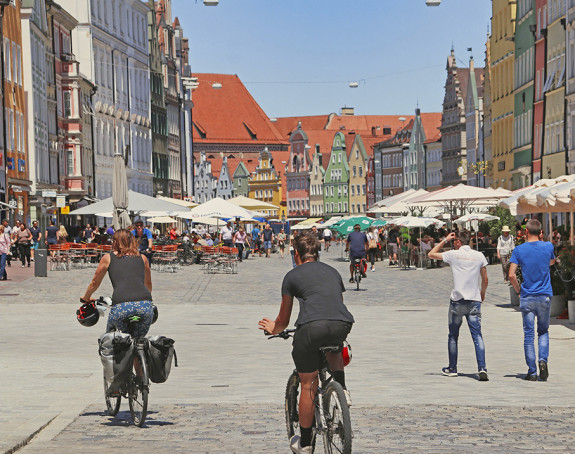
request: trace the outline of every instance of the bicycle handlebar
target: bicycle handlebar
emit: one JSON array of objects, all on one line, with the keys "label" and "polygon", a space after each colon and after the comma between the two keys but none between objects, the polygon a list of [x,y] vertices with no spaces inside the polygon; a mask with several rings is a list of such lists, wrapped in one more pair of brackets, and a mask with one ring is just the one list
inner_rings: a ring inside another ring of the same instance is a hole
[{"label": "bicycle handlebar", "polygon": [[296,329],[287,329],[275,335],[270,335],[270,333],[264,330],[264,334],[268,336],[268,340],[275,338],[281,338],[285,340],[290,338],[296,331]]},{"label": "bicycle handlebar", "polygon": [[98,299],[89,301],[84,300],[80,297],[80,301],[83,305],[84,304],[92,302],[97,305],[102,306],[107,308],[111,308],[112,306],[112,301],[110,297],[108,297],[100,296]]}]

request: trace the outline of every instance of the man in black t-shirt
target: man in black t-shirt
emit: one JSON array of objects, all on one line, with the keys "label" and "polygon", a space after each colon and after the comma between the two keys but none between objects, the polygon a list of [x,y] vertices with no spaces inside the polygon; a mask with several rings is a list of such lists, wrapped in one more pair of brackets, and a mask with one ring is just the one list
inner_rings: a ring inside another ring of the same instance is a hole
[{"label": "man in black t-shirt", "polygon": [[[354,225],[354,230],[348,237],[345,252],[350,251],[350,283],[354,283],[354,270],[355,266],[354,261],[356,259],[365,259],[369,247],[369,243],[366,234],[361,231],[361,227],[358,223]],[[363,278],[367,277],[362,266],[361,273]]]},{"label": "man in black t-shirt", "polygon": [[397,257],[399,246],[399,231],[397,227],[393,227],[389,232],[388,237],[388,244],[389,266],[397,264]]},{"label": "man in black t-shirt", "polygon": [[[301,436],[294,435],[289,442],[293,452],[303,452],[306,447],[311,445],[314,410],[314,403],[318,372],[321,360],[320,347],[330,345],[339,345],[346,339],[354,322],[354,318],[343,303],[343,293],[345,289],[341,276],[338,271],[326,264],[317,261],[320,243],[316,236],[305,234],[296,236],[293,242],[296,267],[287,273],[282,284],[282,299],[280,311],[275,321],[265,318],[259,322],[259,329],[274,334],[280,333],[289,325],[294,297],[299,300],[300,310],[295,324],[297,329],[293,339],[292,357],[299,375],[301,384],[299,407],[299,419]],[[345,385],[342,354],[338,353],[327,353],[326,357],[335,380],[342,385],[349,405],[351,401]]]},{"label": "man in black t-shirt", "polygon": [[273,231],[268,223],[266,225],[262,233],[262,237],[266,254],[266,257],[270,258],[270,254],[273,240],[274,236]]},{"label": "man in black t-shirt", "polygon": [[38,225],[38,221],[33,221],[32,227],[29,229],[32,235],[32,239],[33,243],[31,250],[31,260],[34,261],[34,251],[38,249],[39,247],[39,243],[41,239],[42,235],[41,230]]}]

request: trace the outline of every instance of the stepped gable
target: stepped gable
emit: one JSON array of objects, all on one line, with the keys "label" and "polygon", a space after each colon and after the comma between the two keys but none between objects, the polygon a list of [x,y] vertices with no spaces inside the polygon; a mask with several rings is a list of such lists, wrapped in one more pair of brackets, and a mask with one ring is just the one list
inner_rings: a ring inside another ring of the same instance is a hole
[{"label": "stepped gable", "polygon": [[250,174],[254,172],[258,164],[258,160],[251,157],[247,158],[228,158],[228,167],[231,175],[233,176],[239,165],[241,161],[247,169]]},{"label": "stepped gable", "polygon": [[[237,75],[206,73],[194,73],[193,76],[198,78],[199,86],[193,90],[192,96],[194,104],[192,124],[193,139],[195,144],[231,144],[261,146],[270,145],[288,145],[287,140],[281,136],[273,124],[243,84]],[[221,88],[216,89],[211,86],[215,83],[221,84]]]}]

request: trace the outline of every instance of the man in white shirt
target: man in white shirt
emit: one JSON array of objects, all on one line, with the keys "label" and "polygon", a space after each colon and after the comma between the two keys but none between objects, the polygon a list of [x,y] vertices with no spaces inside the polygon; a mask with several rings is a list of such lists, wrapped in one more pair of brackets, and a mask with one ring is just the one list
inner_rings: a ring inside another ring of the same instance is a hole
[{"label": "man in white shirt", "polygon": [[[448,342],[449,366],[442,369],[442,374],[451,377],[457,377],[458,337],[463,318],[466,318],[475,347],[478,369],[479,381],[489,381],[485,361],[485,349],[481,329],[481,303],[484,299],[488,281],[486,268],[487,260],[481,252],[473,250],[469,246],[470,236],[465,232],[460,232],[458,237],[452,232],[429,252],[429,258],[437,260],[442,260],[451,266],[454,283],[450,298],[450,305],[448,318],[449,330]],[[439,251],[445,244],[454,239],[454,250],[441,253]],[[478,285],[481,278],[481,287]]]},{"label": "man in white shirt", "polygon": [[233,229],[230,221],[228,221],[226,225],[221,229],[220,234],[220,241],[223,242],[224,246],[229,247],[233,247]]}]

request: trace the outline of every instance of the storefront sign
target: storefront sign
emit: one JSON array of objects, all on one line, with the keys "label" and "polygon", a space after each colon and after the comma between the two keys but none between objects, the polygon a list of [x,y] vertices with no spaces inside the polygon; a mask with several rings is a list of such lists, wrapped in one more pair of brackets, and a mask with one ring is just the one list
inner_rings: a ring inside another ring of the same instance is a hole
[{"label": "storefront sign", "polygon": [[55,190],[42,190],[42,197],[50,198],[51,197],[56,197],[56,193],[57,194]]},{"label": "storefront sign", "polygon": [[60,208],[61,215],[62,214],[69,214],[70,212],[70,206],[64,206]]},{"label": "storefront sign", "polygon": [[58,208],[62,208],[66,206],[66,197],[64,196],[56,196],[56,205]]}]

